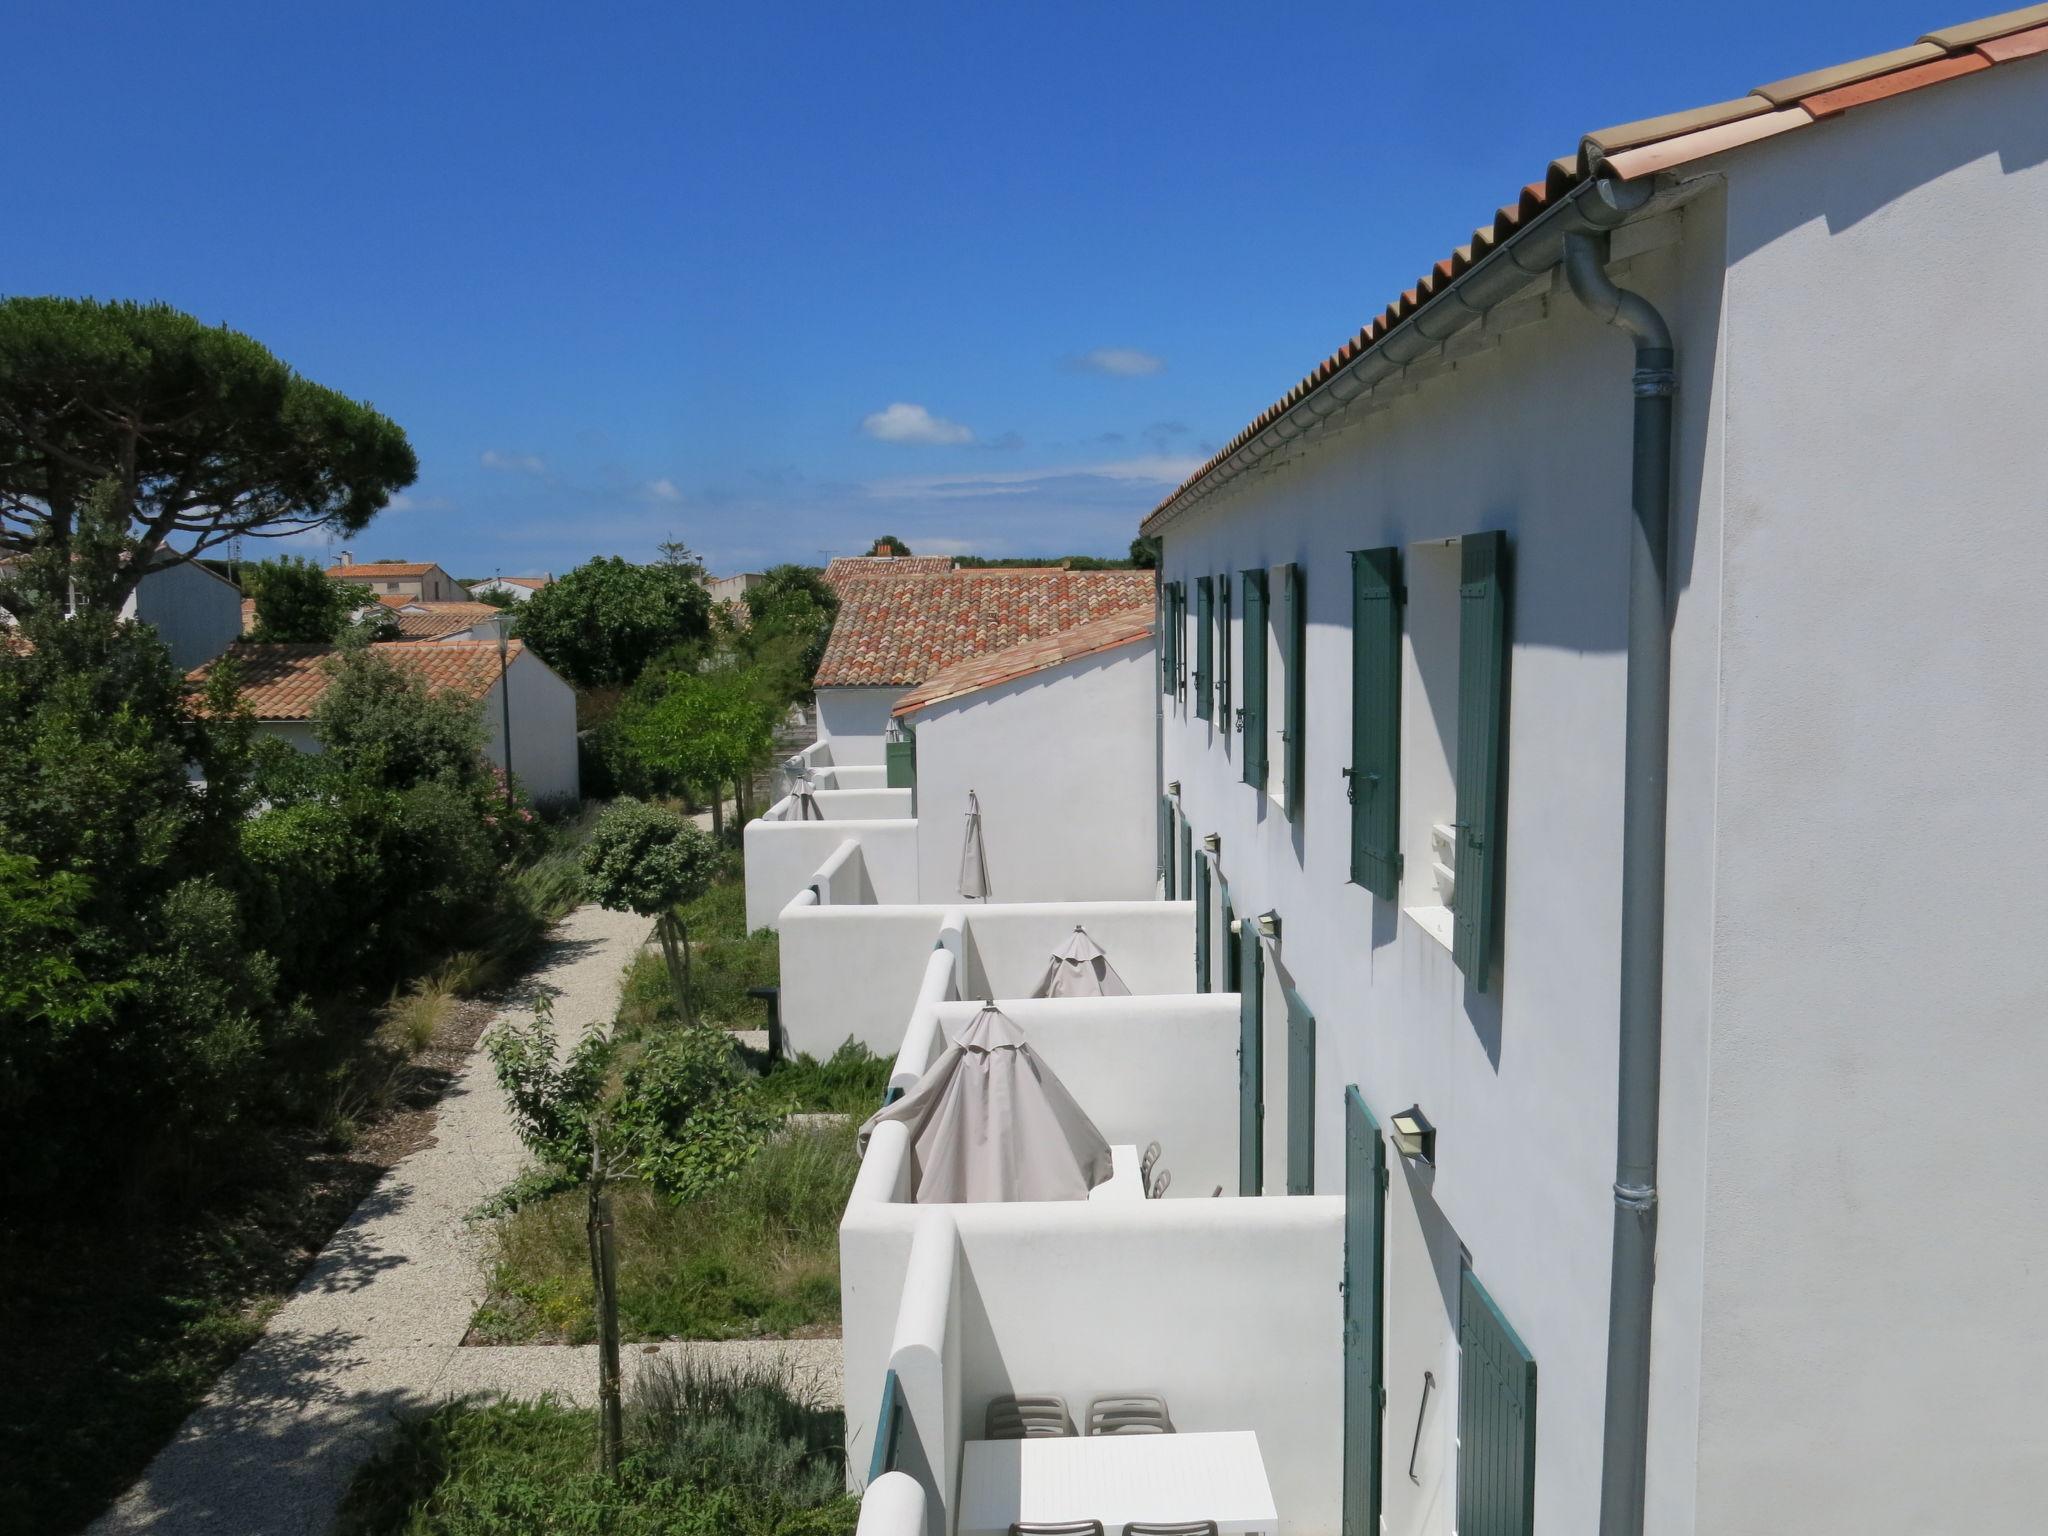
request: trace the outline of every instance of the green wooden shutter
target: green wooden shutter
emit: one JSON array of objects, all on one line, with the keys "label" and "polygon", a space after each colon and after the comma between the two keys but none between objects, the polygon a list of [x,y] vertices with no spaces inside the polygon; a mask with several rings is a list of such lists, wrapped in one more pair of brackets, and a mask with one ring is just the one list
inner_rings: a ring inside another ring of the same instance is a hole
[{"label": "green wooden shutter", "polygon": [[1239,717],[1243,738],[1243,782],[1262,790],[1266,783],[1266,617],[1267,575],[1266,571],[1243,571],[1242,665],[1241,672],[1244,700]]},{"label": "green wooden shutter", "polygon": [[1287,1192],[1291,1195],[1314,1194],[1315,1064],[1315,1018],[1304,1001],[1290,986],[1285,991],[1288,1027],[1287,1096]]},{"label": "green wooden shutter", "polygon": [[1197,579],[1195,633],[1196,655],[1194,679],[1195,711],[1198,718],[1211,719],[1213,711],[1212,679],[1213,661],[1213,579],[1207,575]]},{"label": "green wooden shutter", "polygon": [[1162,898],[1170,900],[1172,892],[1172,825],[1173,811],[1171,799],[1163,794],[1158,798],[1157,823],[1157,868],[1160,881]]},{"label": "green wooden shutter", "polygon": [[1245,919],[1236,937],[1237,963],[1240,993],[1240,1120],[1240,1196],[1256,1196],[1262,1193],[1263,1169],[1262,1144],[1263,1101],[1262,958],[1259,938],[1251,919]]},{"label": "green wooden shutter", "polygon": [[1194,890],[1195,912],[1195,989],[1198,994],[1212,991],[1210,959],[1211,867],[1209,856],[1206,851],[1197,856],[1195,863]]},{"label": "green wooden shutter", "polygon": [[1191,899],[1193,892],[1193,878],[1194,870],[1192,825],[1183,817],[1180,824],[1179,849],[1179,895],[1182,900]]},{"label": "green wooden shutter", "polygon": [[1186,624],[1187,604],[1185,583],[1176,582],[1174,586],[1173,613],[1176,697],[1185,702],[1187,690]]},{"label": "green wooden shutter", "polygon": [[900,739],[885,740],[885,774],[887,787],[916,789],[915,734],[908,726],[902,726]]},{"label": "green wooden shutter", "polygon": [[1380,1536],[1383,1416],[1383,1268],[1387,1175],[1384,1144],[1379,1127],[1354,1084],[1345,1092],[1346,1166],[1345,1191],[1343,1469],[1342,1536]]},{"label": "green wooden shutter", "polygon": [[1215,652],[1217,675],[1217,721],[1223,730],[1228,731],[1231,720],[1232,690],[1231,653],[1230,649],[1232,600],[1230,580],[1227,574],[1216,579],[1216,623]]},{"label": "green wooden shutter", "polygon": [[1297,562],[1286,567],[1281,632],[1284,658],[1283,743],[1284,748],[1283,793],[1285,814],[1290,821],[1299,821],[1304,805],[1306,688],[1305,683],[1306,636],[1305,572]]},{"label": "green wooden shutter", "polygon": [[1461,1274],[1459,1333],[1460,1344],[1456,1526],[1460,1536],[1531,1536],[1534,1526],[1533,1496],[1536,1460],[1537,1364],[1470,1268]]},{"label": "green wooden shutter", "polygon": [[1385,901],[1395,900],[1402,866],[1399,846],[1401,641],[1403,594],[1400,584],[1398,548],[1383,548],[1352,553],[1352,765],[1346,770],[1351,811],[1351,879]]},{"label": "green wooden shutter", "polygon": [[1232,930],[1234,914],[1228,882],[1218,869],[1217,874],[1218,900],[1218,923],[1224,972],[1221,989],[1226,994],[1240,991],[1239,955]]},{"label": "green wooden shutter", "polygon": [[1508,662],[1506,536],[1494,531],[1465,536],[1461,542],[1459,728],[1456,777],[1457,839],[1454,869],[1453,959],[1478,991],[1487,991],[1498,950],[1502,871],[1502,769],[1506,730],[1505,699]]}]

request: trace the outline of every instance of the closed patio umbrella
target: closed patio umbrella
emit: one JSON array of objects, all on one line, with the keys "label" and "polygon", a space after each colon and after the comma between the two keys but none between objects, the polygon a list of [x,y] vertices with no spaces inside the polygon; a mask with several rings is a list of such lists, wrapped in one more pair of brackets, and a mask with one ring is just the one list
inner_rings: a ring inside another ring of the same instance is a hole
[{"label": "closed patio umbrella", "polygon": [[1108,1143],[1050,1069],[1032,1051],[1021,1028],[992,1004],[987,1004],[903,1097],[879,1111],[860,1128],[861,1150],[877,1126],[889,1120],[904,1121],[911,1133],[913,1199],[920,1203],[1080,1200],[1113,1173]]},{"label": "closed patio umbrella", "polygon": [[1129,996],[1129,988],[1110,964],[1105,954],[1079,924],[1064,945],[1052,952],[1050,965],[1032,995],[1036,998],[1058,997]]},{"label": "closed patio umbrella", "polygon": [[815,784],[807,772],[797,783],[793,792],[798,820],[825,820],[815,797]]},{"label": "closed patio umbrella", "polygon": [[991,894],[978,800],[974,790],[969,790],[965,836],[958,889],[959,894],[967,899],[984,900]]}]

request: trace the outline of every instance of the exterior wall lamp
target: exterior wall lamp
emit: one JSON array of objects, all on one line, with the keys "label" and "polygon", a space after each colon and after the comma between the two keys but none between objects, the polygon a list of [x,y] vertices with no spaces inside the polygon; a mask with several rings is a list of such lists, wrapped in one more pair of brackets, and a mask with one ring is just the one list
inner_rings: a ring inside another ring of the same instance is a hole
[{"label": "exterior wall lamp", "polygon": [[1270,909],[1256,917],[1257,931],[1261,937],[1276,943],[1281,940],[1282,922],[1277,910]]},{"label": "exterior wall lamp", "polygon": [[1219,833],[1210,833],[1203,835],[1202,844],[1206,852],[1213,856],[1219,854],[1222,840]]},{"label": "exterior wall lamp", "polygon": [[1402,1156],[1415,1159],[1429,1166],[1435,1166],[1436,1129],[1417,1104],[1391,1117],[1392,1139],[1396,1149]]},{"label": "exterior wall lamp", "polygon": [[1166,786],[1166,792],[1170,797],[1179,798],[1181,791],[1181,781],[1169,781]]}]

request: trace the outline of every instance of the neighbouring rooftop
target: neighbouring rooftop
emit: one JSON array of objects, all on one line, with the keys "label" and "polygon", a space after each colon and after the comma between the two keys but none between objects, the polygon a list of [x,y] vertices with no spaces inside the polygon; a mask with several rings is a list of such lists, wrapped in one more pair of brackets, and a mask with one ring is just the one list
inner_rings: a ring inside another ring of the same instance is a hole
[{"label": "neighbouring rooftop", "polygon": [[839,611],[815,680],[818,687],[915,686],[953,665],[1025,642],[1050,636],[1153,603],[1156,575],[1150,570],[1075,571],[1042,567],[957,570],[913,580],[857,581],[841,585]]},{"label": "neighbouring rooftop", "polygon": [[939,671],[897,702],[892,713],[898,717],[941,703],[980,692],[1099,653],[1110,651],[1151,637],[1155,627],[1154,605],[1148,602],[1101,619],[961,661]]},{"label": "neighbouring rooftop", "polygon": [[[276,643],[262,644],[239,643],[220,659],[232,659],[241,669],[241,698],[259,721],[308,721],[332,679],[324,663],[339,650],[333,645]],[[397,641],[373,644],[371,651],[420,676],[434,693],[449,692],[480,700],[498,680],[501,667],[518,658],[525,648],[517,640],[510,642],[506,660],[501,662],[497,642],[457,641],[428,645]],[[198,684],[208,676],[218,660],[192,670],[187,679]]]},{"label": "neighbouring rooftop", "polygon": [[329,577],[340,578],[365,577],[374,579],[416,577],[427,575],[439,568],[434,562],[350,562],[329,567],[326,572]]},{"label": "neighbouring rooftop", "polygon": [[1460,277],[1547,209],[1599,176],[1628,181],[1833,120],[1851,110],[2048,52],[2048,4],[2039,4],[1925,34],[1911,46],[1807,72],[1757,87],[1744,96],[1586,133],[1576,154],[1552,161],[1543,177],[1526,186],[1470,239],[1434,265],[1344,345],[1244,428],[1149,514],[1141,526],[1146,535],[1156,533],[1204,482],[1241,455],[1294,408],[1357,363],[1412,317],[1445,294]]}]

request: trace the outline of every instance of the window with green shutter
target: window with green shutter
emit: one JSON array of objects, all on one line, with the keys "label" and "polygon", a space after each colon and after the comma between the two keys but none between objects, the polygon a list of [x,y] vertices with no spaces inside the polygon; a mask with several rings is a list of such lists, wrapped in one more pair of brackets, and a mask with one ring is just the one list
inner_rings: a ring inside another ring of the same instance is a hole
[{"label": "window with green shutter", "polygon": [[1460,546],[1459,672],[1453,927],[1453,959],[1478,991],[1487,991],[1498,955],[1502,873],[1503,789],[1508,655],[1506,536],[1498,530],[1464,536]]},{"label": "window with green shutter", "polygon": [[1187,693],[1186,625],[1187,609],[1186,589],[1184,583],[1176,582],[1174,588],[1172,619],[1174,635],[1173,643],[1175,659],[1175,696],[1185,704]]},{"label": "window with green shutter", "polygon": [[1485,1289],[1467,1267],[1461,1274],[1459,1329],[1460,1341],[1456,1526],[1460,1536],[1530,1536],[1534,1528],[1533,1496],[1536,1462],[1536,1362]]},{"label": "window with green shutter", "polygon": [[1182,815],[1179,828],[1179,862],[1178,867],[1180,900],[1191,900],[1193,888],[1193,837],[1191,823]]},{"label": "window with green shutter", "polygon": [[1355,1084],[1345,1092],[1344,1390],[1342,1536],[1379,1536],[1384,1357],[1383,1274],[1388,1177],[1383,1137]]},{"label": "window with green shutter", "polygon": [[1162,794],[1158,799],[1157,822],[1157,867],[1163,899],[1172,899],[1172,852],[1173,808],[1171,798]]},{"label": "window with green shutter", "polygon": [[1217,578],[1216,585],[1215,657],[1217,677],[1216,688],[1216,719],[1223,732],[1228,732],[1232,718],[1231,625],[1232,597],[1230,579],[1227,574]]},{"label": "window with green shutter", "polygon": [[1305,575],[1300,563],[1285,565],[1279,633],[1283,662],[1283,806],[1289,821],[1299,821],[1304,806],[1306,691],[1305,687],[1306,623]]},{"label": "window with green shutter", "polygon": [[1395,901],[1400,878],[1400,696],[1403,593],[1400,578],[1400,551],[1394,547],[1352,553],[1352,762],[1346,773],[1351,823],[1351,880],[1385,901]]},{"label": "window with green shutter", "polygon": [[1253,922],[1247,918],[1238,923],[1233,942],[1240,1001],[1240,1034],[1239,1057],[1240,1079],[1240,1194],[1249,1198],[1263,1193],[1263,1079],[1262,956],[1260,940]]},{"label": "window with green shutter", "polygon": [[1286,1188],[1289,1195],[1314,1194],[1314,1155],[1316,1023],[1304,1000],[1290,987],[1283,987],[1287,1012],[1286,1098],[1287,1102],[1286,1146],[1287,1150]]},{"label": "window with green shutter", "polygon": [[1267,781],[1266,729],[1267,572],[1262,570],[1242,572],[1242,654],[1240,670],[1244,699],[1237,721],[1243,736],[1243,782],[1263,790]]},{"label": "window with green shutter", "polygon": [[1194,680],[1196,716],[1202,719],[1212,719],[1213,611],[1213,579],[1207,575],[1197,579],[1195,633],[1196,657]]},{"label": "window with green shutter", "polygon": [[1211,861],[1206,851],[1196,855],[1194,873],[1195,930],[1195,989],[1198,994],[1212,991],[1210,950],[1211,898]]}]

